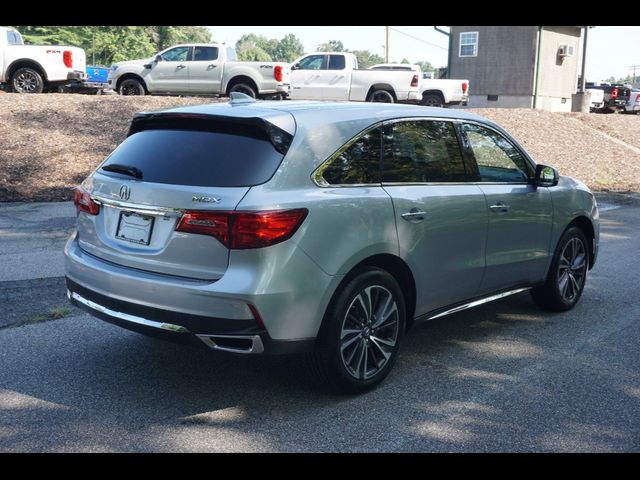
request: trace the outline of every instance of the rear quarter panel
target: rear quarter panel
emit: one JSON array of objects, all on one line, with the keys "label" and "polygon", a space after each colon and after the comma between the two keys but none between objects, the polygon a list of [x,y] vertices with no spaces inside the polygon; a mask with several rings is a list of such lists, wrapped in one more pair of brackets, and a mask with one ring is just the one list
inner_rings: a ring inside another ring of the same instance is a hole
[{"label": "rear quarter panel", "polygon": [[353,70],[351,77],[351,86],[349,100],[354,101],[366,101],[367,95],[371,87],[378,84],[390,85],[396,95],[398,101],[408,100],[409,92],[419,92],[419,87],[411,87],[411,82],[416,72],[410,71],[363,70]]},{"label": "rear quarter panel", "polygon": [[[240,76],[245,76],[251,78],[257,86],[260,93],[275,93],[277,85],[284,83],[288,83],[289,68],[285,63],[263,62],[246,62],[228,61],[224,63],[224,68],[222,86],[222,92],[226,91],[229,83],[233,78]],[[276,82],[274,75],[274,66],[281,65],[285,67],[285,72],[283,78],[283,82]]]}]

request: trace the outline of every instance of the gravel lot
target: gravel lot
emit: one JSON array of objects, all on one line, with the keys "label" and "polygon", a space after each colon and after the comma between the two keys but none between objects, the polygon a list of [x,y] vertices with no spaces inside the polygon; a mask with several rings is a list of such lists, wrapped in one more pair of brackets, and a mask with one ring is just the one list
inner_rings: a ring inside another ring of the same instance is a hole
[{"label": "gravel lot", "polygon": [[[82,180],[125,136],[131,116],[138,111],[227,100],[192,97],[132,97],[71,95],[55,94],[27,96],[12,94],[0,94],[0,201],[46,201],[71,199],[71,188]],[[525,109],[473,109],[477,113],[497,121],[513,134],[539,162],[557,166],[562,174],[572,175],[582,180],[595,190],[640,191],[640,116],[581,114],[556,114]]]}]

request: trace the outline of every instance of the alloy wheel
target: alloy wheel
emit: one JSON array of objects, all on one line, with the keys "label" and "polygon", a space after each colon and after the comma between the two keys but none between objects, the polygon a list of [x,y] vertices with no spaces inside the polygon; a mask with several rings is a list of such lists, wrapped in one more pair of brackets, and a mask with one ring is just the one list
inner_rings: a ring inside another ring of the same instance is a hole
[{"label": "alloy wheel", "polygon": [[565,245],[560,254],[558,270],[558,288],[563,299],[568,302],[572,302],[580,293],[584,285],[587,265],[587,257],[585,245],[580,238],[572,237]]}]

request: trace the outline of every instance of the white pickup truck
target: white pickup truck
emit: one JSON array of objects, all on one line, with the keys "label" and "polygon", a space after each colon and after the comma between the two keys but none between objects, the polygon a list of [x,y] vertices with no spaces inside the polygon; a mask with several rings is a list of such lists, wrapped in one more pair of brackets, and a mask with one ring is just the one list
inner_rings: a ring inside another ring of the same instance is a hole
[{"label": "white pickup truck", "polygon": [[432,72],[421,72],[420,65],[400,64],[380,64],[369,67],[372,70],[391,70],[396,71],[401,70],[418,72],[421,76],[420,89],[421,96],[419,104],[427,106],[434,106],[439,107],[457,105],[467,105],[469,98],[469,80],[445,79],[434,79]]},{"label": "white pickup truck", "polygon": [[83,81],[86,77],[86,56],[84,50],[77,47],[48,45],[44,46],[25,45],[21,35],[16,29],[5,27],[0,27],[0,84],[9,86],[17,93],[40,93],[47,89],[68,84],[77,81]]},{"label": "white pickup truck", "polygon": [[294,61],[291,67],[291,89],[290,96],[292,100],[302,99],[313,100],[358,101],[381,102],[391,103],[398,102],[419,102],[421,98],[419,86],[420,82],[420,72],[406,71],[386,71],[358,70],[357,58],[353,54],[344,52],[318,52],[306,55]]},{"label": "white pickup truck", "polygon": [[279,96],[285,98],[289,91],[289,65],[284,62],[238,62],[234,49],[221,44],[184,44],[170,47],[160,52],[150,59],[127,61],[113,64],[109,72],[108,85],[122,95],[139,95],[163,93],[199,95],[208,94],[229,95],[233,92],[244,93],[254,98]]}]

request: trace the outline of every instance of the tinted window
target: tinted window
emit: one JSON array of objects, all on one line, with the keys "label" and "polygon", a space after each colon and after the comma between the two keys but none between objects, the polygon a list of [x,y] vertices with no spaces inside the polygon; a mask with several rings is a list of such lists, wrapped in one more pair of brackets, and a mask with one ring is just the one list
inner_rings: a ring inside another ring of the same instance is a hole
[{"label": "tinted window", "polygon": [[7,41],[9,45],[22,45],[23,43],[22,39],[19,33],[14,31],[8,31],[7,34]]},{"label": "tinted window", "polygon": [[110,156],[104,164],[122,164],[135,167],[143,171],[143,181],[157,183],[199,186],[217,186],[224,187],[257,185],[265,182],[272,176],[282,160],[283,155],[277,151],[267,138],[228,133],[216,133],[205,131],[175,130],[144,130],[129,136]]},{"label": "tinted window", "polygon": [[379,183],[380,147],[380,129],[376,128],[362,135],[341,153],[330,160],[322,166],[319,172],[327,183],[333,185]]},{"label": "tinted window", "polygon": [[313,55],[303,59],[299,63],[299,68],[307,70],[321,70],[324,62],[325,55]]},{"label": "tinted window", "polygon": [[464,181],[468,179],[454,127],[452,122],[427,120],[429,121],[407,121],[394,123],[385,127],[385,136],[382,177],[383,182],[396,183],[449,182]]},{"label": "tinted window", "polygon": [[329,64],[328,69],[331,70],[341,70],[345,69],[345,57],[342,55],[330,55],[329,58]]},{"label": "tinted window", "polygon": [[196,46],[194,49],[194,61],[207,61],[216,60],[218,57],[218,47],[200,47]]},{"label": "tinted window", "polygon": [[481,181],[486,182],[525,182],[530,175],[528,166],[524,158],[520,153],[506,138],[494,131],[474,124],[463,124],[463,128],[466,133],[480,173]]},{"label": "tinted window", "polygon": [[173,61],[177,62],[182,61],[187,61],[189,53],[190,47],[176,47],[164,53],[162,57],[164,61]]}]

